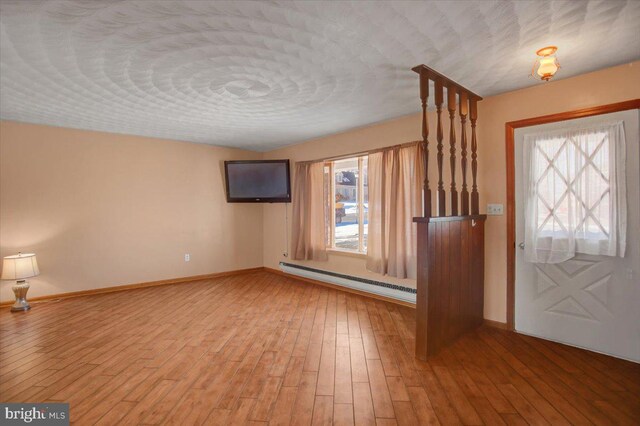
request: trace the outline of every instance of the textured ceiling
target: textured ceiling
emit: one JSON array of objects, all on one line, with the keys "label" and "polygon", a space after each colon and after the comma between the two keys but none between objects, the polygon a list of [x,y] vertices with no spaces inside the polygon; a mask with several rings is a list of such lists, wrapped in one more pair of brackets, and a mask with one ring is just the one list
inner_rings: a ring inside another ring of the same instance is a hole
[{"label": "textured ceiling", "polygon": [[557,1],[329,2],[99,1],[0,0],[0,115],[3,119],[223,145],[263,151],[418,111],[419,107],[417,77],[409,68],[423,62],[481,95],[486,96],[540,83],[528,77],[537,49],[548,44],[559,45],[558,57],[563,67],[556,75],[559,79],[640,58],[640,1]]}]

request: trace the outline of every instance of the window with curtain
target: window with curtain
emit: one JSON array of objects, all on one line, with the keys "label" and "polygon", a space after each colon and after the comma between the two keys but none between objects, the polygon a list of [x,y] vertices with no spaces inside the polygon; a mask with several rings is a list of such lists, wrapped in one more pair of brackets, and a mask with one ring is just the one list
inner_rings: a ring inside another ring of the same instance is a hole
[{"label": "window with curtain", "polygon": [[625,170],[625,143],[623,121],[612,123],[584,124],[557,130],[525,135],[524,142],[524,163],[526,180],[525,215],[525,259],[530,262],[541,263],[559,263],[570,259],[578,253],[624,257],[626,242],[626,193]]},{"label": "window with curtain", "polygon": [[412,218],[422,215],[422,184],[424,179],[423,148],[421,143],[412,143],[377,150],[367,154],[338,160],[296,163],[294,177],[292,258],[298,260],[327,260],[327,248],[366,254],[366,266],[369,271],[400,278],[415,278],[417,267],[417,230]]},{"label": "window with curtain", "polygon": [[367,249],[368,221],[368,193],[367,170],[368,160],[367,155],[332,161],[325,163],[326,187],[325,191],[328,210],[332,213],[328,213],[327,247],[331,249],[362,253],[366,253]]}]

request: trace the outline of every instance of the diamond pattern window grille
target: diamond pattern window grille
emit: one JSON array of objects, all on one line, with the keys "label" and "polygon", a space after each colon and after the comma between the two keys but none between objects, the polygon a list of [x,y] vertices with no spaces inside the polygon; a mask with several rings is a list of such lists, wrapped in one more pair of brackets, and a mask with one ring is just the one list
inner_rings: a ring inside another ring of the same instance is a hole
[{"label": "diamond pattern window grille", "polygon": [[[592,133],[589,138],[580,138],[569,136],[554,136],[536,142],[534,151],[536,168],[535,173],[537,192],[537,223],[539,235],[553,235],[575,233],[579,238],[592,239],[608,239],[610,232],[610,205],[609,132]],[[569,210],[574,208],[578,213],[575,218],[570,219]]]},{"label": "diamond pattern window grille", "polygon": [[524,139],[525,189],[525,260],[535,263],[560,263],[572,258],[578,253],[624,257],[626,242],[626,198],[625,145],[624,122],[620,120],[615,122],[572,123],[563,128],[527,134]]}]

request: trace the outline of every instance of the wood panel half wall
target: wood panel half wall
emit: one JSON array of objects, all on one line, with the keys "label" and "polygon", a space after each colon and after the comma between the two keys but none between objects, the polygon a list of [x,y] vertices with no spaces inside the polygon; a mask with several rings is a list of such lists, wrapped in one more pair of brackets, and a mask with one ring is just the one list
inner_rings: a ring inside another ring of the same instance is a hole
[{"label": "wood panel half wall", "polygon": [[420,359],[426,360],[428,356],[435,355],[439,350],[453,342],[459,336],[483,323],[484,289],[484,227],[486,215],[417,218],[413,218],[418,225],[418,288],[416,304],[418,315],[416,319],[416,356]]}]

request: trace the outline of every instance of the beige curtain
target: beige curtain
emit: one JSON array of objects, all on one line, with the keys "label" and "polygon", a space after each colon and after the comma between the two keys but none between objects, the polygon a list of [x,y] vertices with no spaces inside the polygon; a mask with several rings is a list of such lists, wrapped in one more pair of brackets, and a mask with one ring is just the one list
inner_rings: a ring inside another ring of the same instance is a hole
[{"label": "beige curtain", "polygon": [[297,260],[327,260],[326,245],[327,240],[326,211],[326,200],[324,180],[324,163],[297,163],[295,168],[293,202],[292,259]]},{"label": "beige curtain", "polygon": [[418,144],[407,147],[396,147],[380,152],[373,153],[368,156],[368,212],[367,270],[400,278],[415,278],[417,258],[417,228],[413,221],[413,217],[422,216],[422,184],[424,177],[424,170],[422,158],[422,144]]}]

